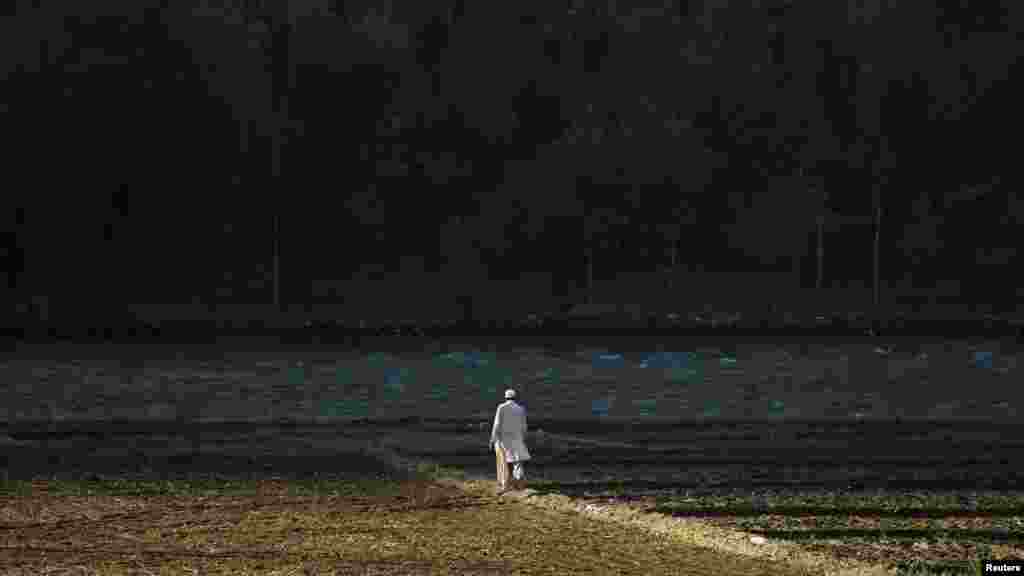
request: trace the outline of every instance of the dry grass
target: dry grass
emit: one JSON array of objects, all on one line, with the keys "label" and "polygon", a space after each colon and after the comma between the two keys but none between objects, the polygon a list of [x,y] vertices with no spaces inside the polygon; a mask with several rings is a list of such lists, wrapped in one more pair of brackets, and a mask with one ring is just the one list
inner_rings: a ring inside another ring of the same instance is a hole
[{"label": "dry grass", "polygon": [[[751,542],[749,534],[735,527],[717,526],[691,518],[672,518],[662,514],[645,512],[637,507],[609,501],[598,502],[571,498],[556,494],[542,494],[528,489],[523,491],[509,493],[504,497],[528,505],[542,513],[554,513],[581,519],[590,519],[659,541],[666,539],[679,547],[700,549],[707,553],[714,553],[785,566],[786,573],[837,576],[881,576],[896,573],[877,564],[852,558],[840,559],[827,552],[816,551],[794,544],[775,542],[756,544]],[[485,494],[493,488],[493,482],[476,478],[467,478],[460,472],[431,466],[424,461],[406,458],[380,448],[378,454],[388,459],[396,468],[430,470],[439,483],[456,487],[470,494]],[[677,568],[676,573],[691,573]]]},{"label": "dry grass", "polygon": [[[173,481],[95,482],[42,480],[6,483],[0,499],[0,574],[234,574],[301,575],[318,574],[538,574],[801,574],[775,562],[683,545],[666,536],[655,536],[623,526],[600,523],[555,508],[542,509],[477,490],[467,491],[417,475],[398,474],[393,477],[334,479],[310,483],[271,479],[247,481]],[[348,455],[356,466],[362,456]]]}]

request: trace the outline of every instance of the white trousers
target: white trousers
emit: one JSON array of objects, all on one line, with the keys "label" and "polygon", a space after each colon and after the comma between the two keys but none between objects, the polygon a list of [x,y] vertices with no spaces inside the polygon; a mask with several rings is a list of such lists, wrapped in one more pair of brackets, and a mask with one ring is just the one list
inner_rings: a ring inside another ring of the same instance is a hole
[{"label": "white trousers", "polygon": [[509,471],[504,452],[499,443],[496,442],[494,445],[496,457],[496,469],[497,483],[500,489],[506,489],[508,484]]},{"label": "white trousers", "polygon": [[[495,443],[496,465],[496,473],[498,486],[503,489],[508,487],[509,475],[509,463],[506,462],[505,454],[499,443]],[[518,482],[525,479],[524,463],[521,461],[511,463],[511,475],[512,479]]]}]

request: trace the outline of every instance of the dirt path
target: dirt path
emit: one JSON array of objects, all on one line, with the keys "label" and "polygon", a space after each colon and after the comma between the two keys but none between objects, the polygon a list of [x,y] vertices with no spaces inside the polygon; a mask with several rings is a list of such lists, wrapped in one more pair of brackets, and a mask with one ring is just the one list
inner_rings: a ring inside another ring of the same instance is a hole
[{"label": "dirt path", "polygon": [[[533,510],[529,513],[546,517],[551,514],[612,527],[642,539],[651,538],[650,542],[671,542],[673,547],[679,550],[701,551],[712,556],[719,555],[719,570],[726,566],[741,567],[740,558],[755,563],[757,574],[812,574],[854,576],[879,576],[892,573],[880,566],[852,559],[838,559],[827,554],[817,553],[792,543],[752,541],[748,535],[740,531],[714,526],[691,518],[673,518],[645,512],[627,503],[609,501],[598,503],[551,494],[541,495],[535,491],[527,489],[504,494],[498,499],[516,502]],[[437,483],[483,498],[493,497],[495,485],[492,477],[481,474],[459,474],[453,478],[449,471],[439,470],[434,473]],[[431,465],[430,461],[404,457],[397,454],[392,439],[373,442],[371,452],[399,469],[422,469]],[[678,564],[674,573],[705,573],[700,571],[679,570]]]}]

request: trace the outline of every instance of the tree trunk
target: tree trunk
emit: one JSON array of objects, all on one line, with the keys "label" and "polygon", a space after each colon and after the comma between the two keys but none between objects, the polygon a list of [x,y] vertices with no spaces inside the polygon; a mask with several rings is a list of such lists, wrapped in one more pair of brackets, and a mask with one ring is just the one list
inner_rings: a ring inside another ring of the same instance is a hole
[{"label": "tree trunk", "polygon": [[824,250],[823,245],[823,238],[824,220],[823,216],[819,216],[817,230],[817,258],[816,273],[815,288],[818,292],[821,290],[823,279],[823,254]]},{"label": "tree trunk", "polygon": [[881,212],[880,189],[880,185],[877,181],[873,187],[874,219],[873,263],[873,305],[877,308],[880,303],[880,267],[879,263],[880,253],[880,226]]},{"label": "tree trunk", "polygon": [[802,239],[798,248],[796,248],[796,254],[791,259],[791,270],[795,277],[797,289],[802,289],[804,285],[803,286],[802,270],[803,260],[807,255],[807,239],[805,234]]},{"label": "tree trunk", "polygon": [[[265,31],[256,33],[262,42],[262,49],[269,52],[270,59],[271,91],[272,104],[270,114],[276,122],[271,126],[271,183],[278,186],[281,173],[281,149],[284,139],[282,131],[287,123],[288,114],[286,92],[292,83],[290,59],[288,54],[289,16],[287,3],[277,3],[265,5],[261,3],[243,3],[244,9],[248,21],[262,21],[266,26]],[[273,304],[276,312],[282,310],[280,266],[280,244],[281,230],[280,215],[275,212],[274,217],[273,292]]]},{"label": "tree trunk", "polygon": [[674,238],[670,240],[670,263],[668,283],[668,287],[670,291],[674,288],[674,276],[676,267],[678,247],[678,239]]},{"label": "tree trunk", "polygon": [[817,260],[816,280],[815,287],[816,291],[820,291],[822,287],[823,281],[824,250],[824,237],[825,221],[827,212],[828,195],[827,191],[823,191],[823,205],[818,217]]},{"label": "tree trunk", "polygon": [[[274,304],[275,311],[280,311],[282,304],[280,298],[280,234],[281,230],[279,214],[274,214],[274,240],[275,244],[273,268]],[[271,151],[272,155],[271,162],[271,182],[277,184],[280,176],[280,155],[281,139],[280,128],[275,128],[271,135]]]},{"label": "tree trunk", "polygon": [[[808,242],[806,235],[801,235],[798,240],[793,250],[791,258],[791,273],[795,274],[796,286],[797,290],[804,288],[802,272],[803,259],[807,256]],[[798,190],[807,186],[807,182],[804,178],[803,168],[799,168],[799,175],[796,182],[796,186]],[[804,193],[809,194],[811,190],[807,189]],[[799,202],[804,202],[804,198],[800,198]]]},{"label": "tree trunk", "polygon": [[273,266],[272,275],[273,291],[273,305],[275,311],[280,311],[280,256],[280,226],[279,217],[276,213],[273,217]]},{"label": "tree trunk", "polygon": [[593,267],[594,253],[595,251],[589,241],[588,242],[586,253],[587,275],[586,279],[585,296],[585,303],[589,305],[592,303],[593,280]]}]

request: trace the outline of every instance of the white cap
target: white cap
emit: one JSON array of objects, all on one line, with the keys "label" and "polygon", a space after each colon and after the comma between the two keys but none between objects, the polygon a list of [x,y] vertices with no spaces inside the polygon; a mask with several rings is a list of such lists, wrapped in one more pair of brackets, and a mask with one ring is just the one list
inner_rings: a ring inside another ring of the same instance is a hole
[{"label": "white cap", "polygon": [[512,389],[507,389],[504,394],[505,399],[511,399],[515,397],[516,396],[516,392]]}]

